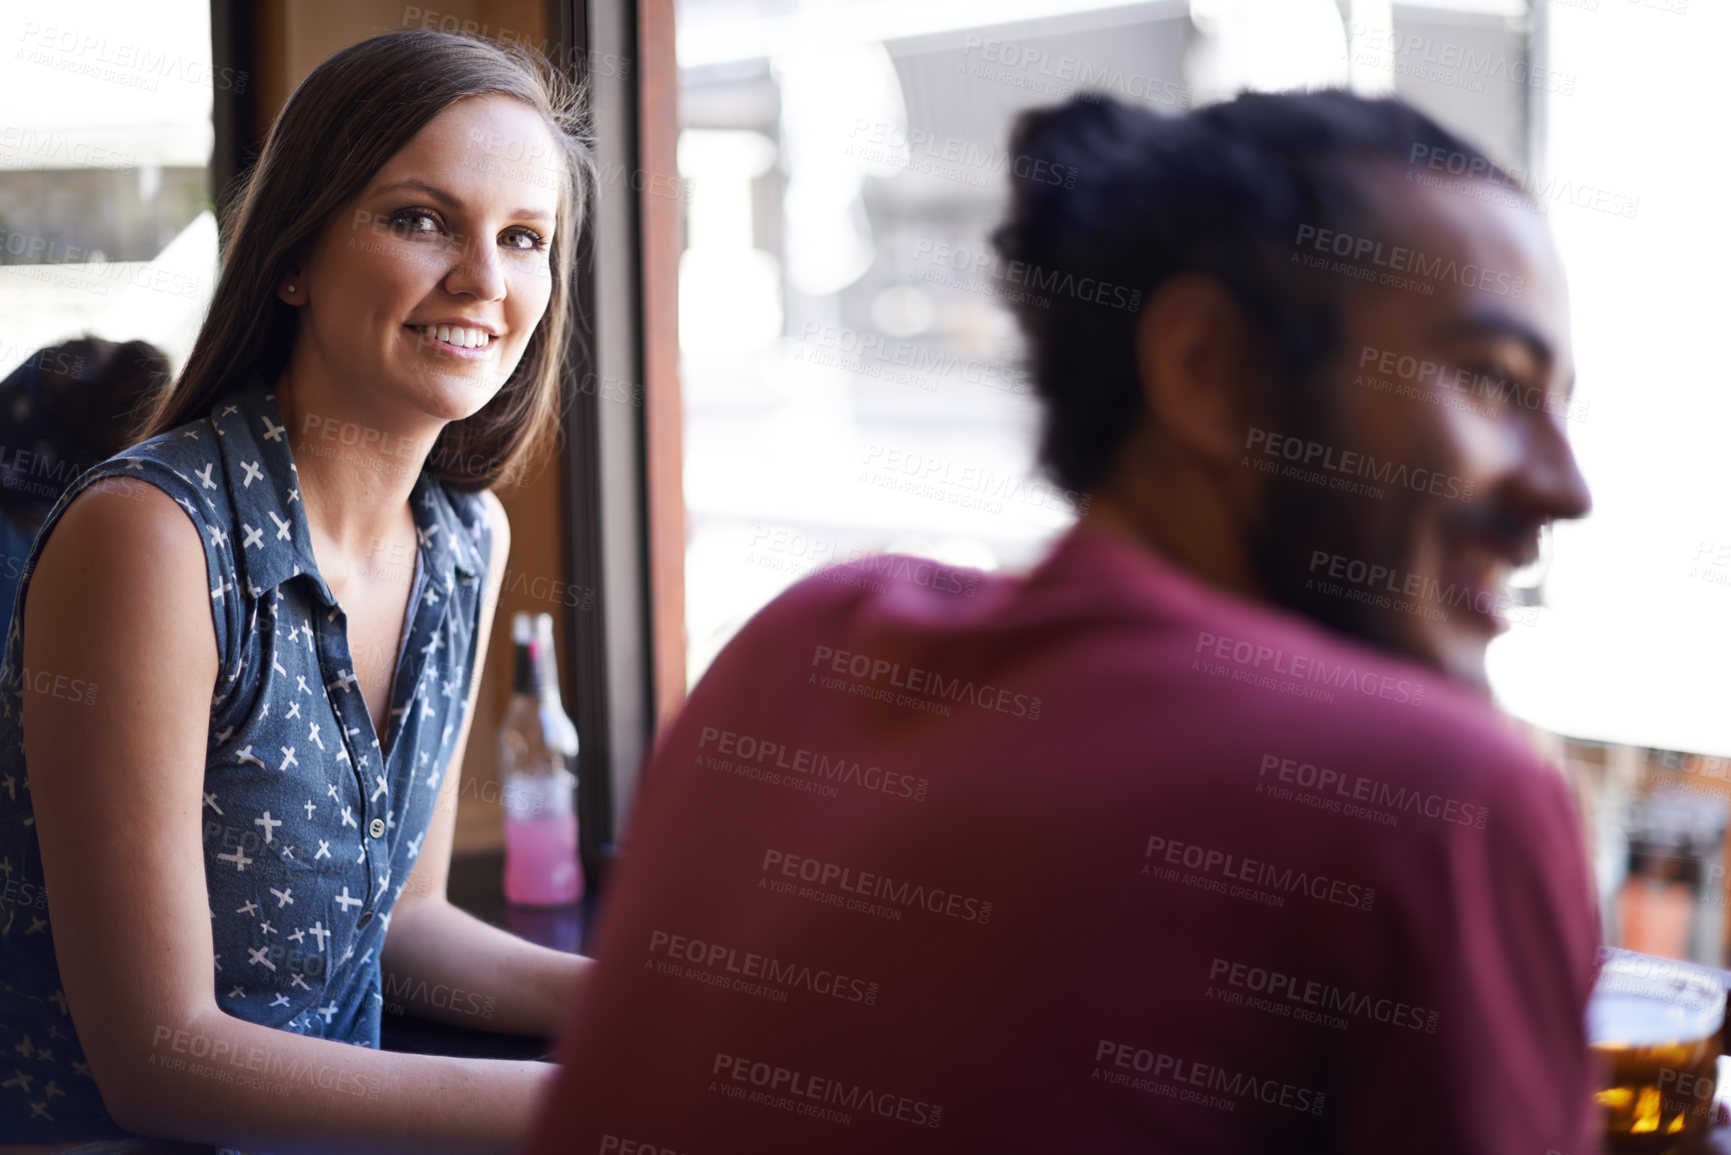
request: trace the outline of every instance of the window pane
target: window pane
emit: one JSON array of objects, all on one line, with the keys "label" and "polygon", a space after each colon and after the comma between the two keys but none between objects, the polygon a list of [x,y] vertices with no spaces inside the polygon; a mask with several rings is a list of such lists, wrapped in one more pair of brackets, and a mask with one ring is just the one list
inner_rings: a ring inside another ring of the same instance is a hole
[{"label": "window pane", "polygon": [[164,351],[177,371],[186,357],[214,287],[218,238],[209,195],[213,84],[245,85],[247,77],[211,67],[209,6],[199,0],[173,0],[145,5],[116,0],[80,0],[52,5],[10,6],[0,12],[0,41],[6,45],[5,67],[0,70],[0,299],[0,377],[41,348],[86,334],[114,341],[145,339]]},{"label": "window pane", "polygon": [[1072,502],[1037,470],[1038,411],[1019,363],[1019,339],[999,292],[1072,292],[999,265],[987,236],[1002,215],[1014,158],[1004,151],[1017,112],[1095,89],[1171,114],[1239,90],[1337,85],[1400,93],[1515,164],[1525,159],[1528,93],[1507,80],[1507,63],[1524,61],[1529,26],[1523,0],[1417,5],[1335,0],[1198,0],[1109,6],[1080,0],[812,3],[801,0],[682,0],[679,10],[681,174],[690,180],[679,294],[686,445],[688,678],[694,683],[715,653],[754,611],[804,573],[867,551],[903,550],[989,570],[1026,568],[1073,519]]}]

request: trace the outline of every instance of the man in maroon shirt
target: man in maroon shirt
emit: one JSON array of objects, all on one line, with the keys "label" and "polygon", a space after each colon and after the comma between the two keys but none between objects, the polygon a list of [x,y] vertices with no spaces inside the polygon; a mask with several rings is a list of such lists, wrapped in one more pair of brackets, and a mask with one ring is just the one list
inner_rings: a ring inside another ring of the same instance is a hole
[{"label": "man in maroon shirt", "polygon": [[1067,185],[1013,179],[1010,218],[995,236],[1007,285],[1047,285],[1015,300],[1045,411],[1044,463],[1079,499],[1080,522],[1027,577],[979,576],[907,557],[871,558],[809,578],[762,611],[722,653],[657,747],[599,929],[598,963],[561,1040],[562,1076],[527,1149],[605,1153],[1130,1152],[1584,1153],[1595,1150],[1594,1070],[1582,1027],[1598,936],[1590,883],[1565,783],[1491,706],[1483,653],[1511,610],[1502,579],[1533,557],[1542,525],[1586,513],[1590,499],[1564,436],[1573,378],[1564,280],[1539,215],[1483,155],[1402,104],[1324,94],[1244,97],[1173,119],[1105,100],[1077,100],[1019,121],[1009,150],[1075,176]]}]

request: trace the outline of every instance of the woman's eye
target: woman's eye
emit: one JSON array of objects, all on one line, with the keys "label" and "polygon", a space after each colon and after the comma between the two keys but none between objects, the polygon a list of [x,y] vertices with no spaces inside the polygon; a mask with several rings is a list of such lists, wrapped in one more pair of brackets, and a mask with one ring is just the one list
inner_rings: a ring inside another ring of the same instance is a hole
[{"label": "woman's eye", "polygon": [[547,243],[544,237],[534,231],[526,229],[518,229],[506,234],[507,247],[515,248],[525,251],[537,251],[545,248]]},{"label": "woman's eye", "polygon": [[[438,230],[438,221],[435,215],[426,210],[410,208],[401,210],[393,214],[390,219],[391,225],[400,231],[408,233],[428,233]],[[429,222],[431,227],[420,227],[420,222]]]}]

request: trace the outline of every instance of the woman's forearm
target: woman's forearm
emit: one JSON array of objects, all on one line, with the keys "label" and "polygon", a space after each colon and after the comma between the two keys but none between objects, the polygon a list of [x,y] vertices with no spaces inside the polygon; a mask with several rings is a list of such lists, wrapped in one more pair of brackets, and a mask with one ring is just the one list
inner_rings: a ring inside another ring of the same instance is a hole
[{"label": "woman's forearm", "polygon": [[592,960],[528,942],[443,901],[428,900],[397,906],[381,956],[386,1009],[451,1024],[515,1034],[555,1036],[562,1025],[581,974]]},{"label": "woman's forearm", "polygon": [[[101,1071],[104,1096],[122,1125],[144,1134],[282,1155],[326,1155],[339,1151],[455,1155],[512,1151],[526,1133],[537,1101],[557,1068],[537,1062],[467,1059],[379,1051],[263,1027],[214,1010],[178,1025],[158,1024],[142,1054],[129,1055],[125,1072]],[[124,1094],[115,1094],[117,1078],[128,1082]]]}]

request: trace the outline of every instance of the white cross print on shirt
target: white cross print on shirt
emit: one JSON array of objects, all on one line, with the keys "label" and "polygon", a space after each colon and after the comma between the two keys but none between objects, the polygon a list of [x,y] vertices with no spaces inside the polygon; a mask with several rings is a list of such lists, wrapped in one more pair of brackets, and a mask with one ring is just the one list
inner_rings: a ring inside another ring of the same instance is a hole
[{"label": "white cross print on shirt", "polygon": [[265,427],[264,440],[281,441],[286,427],[274,425],[267,415],[261,415],[261,419]]},{"label": "white cross print on shirt", "polygon": [[310,723],[309,740],[313,742],[322,752],[325,748],[319,736],[320,725],[316,722]]},{"label": "white cross print on shirt", "polygon": [[273,887],[268,887],[271,894],[275,896],[278,900],[280,910],[283,906],[293,904],[292,893],[292,888],[288,888],[283,890],[279,890]]},{"label": "white cross print on shirt", "polygon": [[288,940],[298,944],[304,939],[305,935],[304,929],[298,929],[292,934],[287,936]]},{"label": "white cross print on shirt", "polygon": [[287,995],[280,994],[275,995],[269,1005],[269,1007],[284,1006],[289,1005],[290,1001]]},{"label": "white cross print on shirt", "polygon": [[259,909],[254,901],[250,899],[240,908],[236,909],[235,913],[241,913],[250,917],[253,914]]},{"label": "white cross print on shirt", "polygon": [[278,968],[265,957],[270,947],[261,948],[248,948],[249,958],[249,965],[262,965],[274,972]]},{"label": "white cross print on shirt", "polygon": [[325,950],[325,940],[332,932],[327,929],[322,927],[322,920],[315,923],[314,927],[308,931],[319,940],[319,949],[321,953]]},{"label": "white cross print on shirt", "polygon": [[261,924],[261,929],[263,933],[267,935],[277,933],[269,920],[264,920]]},{"label": "white cross print on shirt", "polygon": [[195,474],[200,480],[204,488],[211,489],[218,488],[212,477],[214,469],[215,463],[213,462],[206,465],[203,469],[195,470]]},{"label": "white cross print on shirt", "polygon": [[225,579],[217,586],[212,588],[211,595],[213,601],[221,601],[225,593],[230,591],[234,587]]},{"label": "white cross print on shirt", "polygon": [[284,720],[290,720],[299,718],[300,714],[300,705],[298,701],[291,701],[291,705],[288,713],[284,716]]},{"label": "white cross print on shirt", "polygon": [[316,1013],[323,1016],[328,1027],[338,1010],[334,1000],[325,1007],[316,1008]]},{"label": "white cross print on shirt", "polygon": [[250,864],[253,860],[245,855],[243,849],[237,846],[233,854],[220,854],[215,857],[222,860],[235,862],[237,873],[244,871],[246,865]]},{"label": "white cross print on shirt", "polygon": [[235,985],[231,990],[226,997],[232,998],[241,997],[244,993],[244,988],[240,985]]},{"label": "white cross print on shirt", "polygon": [[216,802],[216,793],[204,793],[205,804],[211,807],[219,816],[223,816],[224,813]]},{"label": "white cross print on shirt", "polygon": [[309,800],[304,804],[304,808],[307,812],[307,817],[310,822],[316,809],[316,805]]},{"label": "white cross print on shirt", "polygon": [[249,744],[236,753],[236,763],[251,763],[256,765],[261,769],[268,769],[262,760],[251,752],[253,747]]},{"label": "white cross print on shirt", "polygon": [[332,799],[340,801],[340,797],[337,788],[334,784],[327,784],[327,792]]},{"label": "white cross print on shirt", "polygon": [[364,905],[364,900],[359,899],[349,895],[347,886],[345,885],[341,895],[334,897],[333,901],[337,902],[343,909],[346,915],[350,906],[359,906]]},{"label": "white cross print on shirt", "polygon": [[279,517],[274,510],[268,510],[268,516],[277,524],[277,540],[292,540],[290,530],[292,523]]},{"label": "white cross print on shirt", "polygon": [[305,675],[297,675],[297,691],[306,693],[310,696],[312,692],[306,682]]},{"label": "white cross print on shirt", "polygon": [[388,784],[385,775],[376,775],[375,780],[377,787],[371,796],[369,800],[375,802],[383,795],[388,795]]},{"label": "white cross print on shirt", "polygon": [[326,858],[330,857],[329,848],[329,842],[325,840],[319,840],[319,850],[315,855],[315,861],[320,858]]},{"label": "white cross print on shirt", "polygon": [[[352,669],[345,669],[340,672],[340,677],[325,685],[328,690],[333,685],[340,684],[343,691],[351,691],[358,680],[353,673]],[[351,734],[358,731],[358,727],[349,729]]]},{"label": "white cross print on shirt", "polygon": [[283,824],[283,820],[272,819],[269,809],[262,811],[261,817],[254,820],[254,825],[261,825],[264,829],[264,840],[267,845],[271,843],[273,834],[274,828]]},{"label": "white cross print on shirt", "polygon": [[294,973],[291,977],[291,984],[310,991],[312,988],[305,981],[303,976],[299,973]]},{"label": "white cross print on shirt", "polygon": [[28,1094],[30,1090],[30,1084],[34,1077],[15,1068],[14,1078],[0,1084],[0,1088],[18,1087]]},{"label": "white cross print on shirt", "polygon": [[220,745],[226,743],[234,733],[235,728],[232,724],[224,727],[216,736],[217,743]]},{"label": "white cross print on shirt", "polygon": [[294,747],[279,747],[284,756],[283,762],[279,765],[279,771],[285,771],[291,765],[298,766],[298,759],[296,755]]},{"label": "white cross print on shirt", "polygon": [[359,826],[352,812],[352,807],[345,805],[342,816],[342,826],[353,826],[359,829]]},{"label": "white cross print on shirt", "polygon": [[211,535],[211,544],[218,547],[223,547],[227,545],[228,538],[226,531],[216,526],[209,526],[208,529]]},{"label": "white cross print on shirt", "polygon": [[263,472],[257,462],[242,462],[242,467],[244,472],[243,489],[248,488],[253,480],[262,480]]},{"label": "white cross print on shirt", "polygon": [[243,543],[243,549],[249,547],[257,547],[262,549],[262,528],[256,528],[243,523],[243,529],[245,533]]}]

